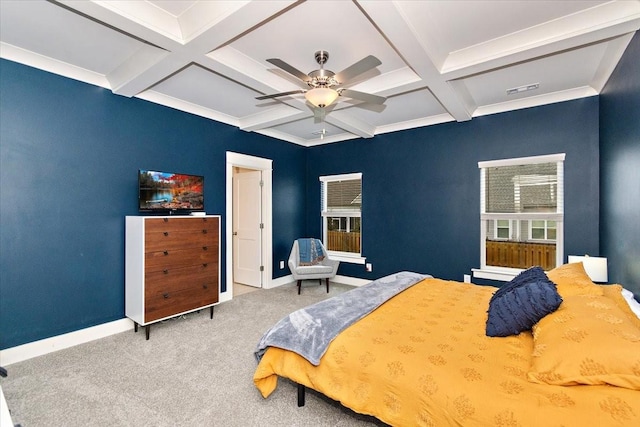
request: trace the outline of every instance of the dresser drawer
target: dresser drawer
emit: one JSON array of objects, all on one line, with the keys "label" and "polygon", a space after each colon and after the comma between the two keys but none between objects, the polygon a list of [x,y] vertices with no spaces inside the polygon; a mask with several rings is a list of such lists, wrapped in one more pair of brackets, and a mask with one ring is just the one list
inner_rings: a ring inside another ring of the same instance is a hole
[{"label": "dresser drawer", "polygon": [[147,219],[145,222],[145,226],[146,232],[153,232],[176,231],[180,230],[185,231],[189,230],[196,231],[204,229],[208,229],[212,233],[218,230],[219,218],[203,218],[191,217],[189,218],[167,218]]},{"label": "dresser drawer", "polygon": [[171,230],[147,232],[145,236],[145,252],[153,252],[169,250],[183,249],[218,245],[217,238],[212,231],[204,228],[196,230]]},{"label": "dresser drawer", "polygon": [[197,284],[208,283],[218,283],[218,266],[214,264],[204,263],[187,267],[179,268],[166,268],[162,270],[151,271],[145,272],[146,292],[150,292],[165,289],[169,286],[175,287],[178,289],[186,288]]},{"label": "dresser drawer", "polygon": [[205,288],[201,285],[179,290],[160,292],[153,292],[147,295],[145,299],[145,322],[150,322],[184,312],[194,310],[198,308],[218,302],[218,293],[217,286],[212,283]]},{"label": "dresser drawer", "polygon": [[149,252],[145,253],[145,274],[156,271],[162,271],[168,269],[172,269],[204,264],[211,265],[218,263],[218,246],[204,246],[198,248],[179,250],[169,250],[154,252]]}]

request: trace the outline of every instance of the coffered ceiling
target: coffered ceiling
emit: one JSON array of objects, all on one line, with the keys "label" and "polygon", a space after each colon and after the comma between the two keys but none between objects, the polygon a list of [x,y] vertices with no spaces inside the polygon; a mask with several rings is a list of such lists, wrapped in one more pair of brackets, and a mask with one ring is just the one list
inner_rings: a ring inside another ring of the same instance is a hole
[{"label": "coffered ceiling", "polygon": [[[88,1],[0,0],[0,57],[111,90],[116,95],[139,98],[303,146],[329,143],[452,121],[467,121],[479,116],[596,95],[601,91],[640,23],[640,0],[612,1],[507,1],[345,1],[272,1],[268,0],[238,1],[186,0]],[[386,97],[380,106],[342,96],[325,110],[324,122],[319,120],[302,93],[260,101],[257,96],[304,89],[299,80],[266,60],[276,57],[305,74],[320,68],[313,55],[321,49],[330,53],[325,68],[337,73],[371,54],[382,62],[344,86],[350,89]]]}]

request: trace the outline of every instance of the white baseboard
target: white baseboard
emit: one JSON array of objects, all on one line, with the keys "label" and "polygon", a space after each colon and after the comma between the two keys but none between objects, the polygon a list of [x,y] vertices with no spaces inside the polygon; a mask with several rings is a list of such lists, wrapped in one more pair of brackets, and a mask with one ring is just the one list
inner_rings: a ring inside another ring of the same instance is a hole
[{"label": "white baseboard", "polygon": [[371,282],[371,280],[339,275],[336,275],[333,281],[337,283],[353,286],[357,287],[365,285]]},{"label": "white baseboard", "polygon": [[[60,350],[68,348],[119,333],[133,329],[133,322],[127,318],[123,318],[118,320],[56,336],[6,349],[0,351],[0,366],[6,366]],[[346,276],[337,275],[332,281],[338,283],[353,286],[361,286],[370,282],[370,280]],[[271,281],[269,288],[273,288],[295,282],[292,275],[287,275]],[[231,300],[230,292],[221,293],[220,303]]]},{"label": "white baseboard", "polygon": [[[359,287],[371,282],[371,280],[339,275],[336,275],[331,281],[331,282],[353,286]],[[273,288],[295,282],[295,280],[292,275],[288,275],[277,279],[272,280],[269,288]]]},{"label": "white baseboard", "polygon": [[64,349],[122,332],[133,329],[133,322],[127,318],[123,318],[118,320],[83,329],[10,348],[0,351],[0,365],[5,366]]},{"label": "white baseboard", "polygon": [[232,299],[232,291],[231,293],[228,289],[226,292],[220,292],[219,295],[219,299],[218,303],[221,303],[229,301]]},{"label": "white baseboard", "polygon": [[290,273],[289,275],[281,277],[276,279],[272,279],[270,284],[271,285],[267,288],[270,289],[295,282],[292,275]]}]

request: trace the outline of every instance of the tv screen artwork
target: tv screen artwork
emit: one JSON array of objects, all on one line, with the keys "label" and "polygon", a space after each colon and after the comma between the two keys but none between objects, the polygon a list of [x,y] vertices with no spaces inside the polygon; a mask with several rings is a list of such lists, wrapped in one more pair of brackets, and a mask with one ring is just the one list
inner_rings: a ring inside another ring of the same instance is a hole
[{"label": "tv screen artwork", "polygon": [[204,176],[182,174],[145,170],[139,170],[139,208],[140,212],[161,211],[200,211],[204,210]]}]

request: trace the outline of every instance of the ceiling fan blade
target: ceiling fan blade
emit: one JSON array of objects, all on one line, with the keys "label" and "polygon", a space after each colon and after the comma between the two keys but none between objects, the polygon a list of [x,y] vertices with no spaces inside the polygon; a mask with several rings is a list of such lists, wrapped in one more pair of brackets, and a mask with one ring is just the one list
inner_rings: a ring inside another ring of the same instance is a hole
[{"label": "ceiling fan blade", "polygon": [[292,75],[305,82],[309,81],[310,79],[308,75],[304,73],[280,59],[276,58],[266,59],[266,61],[278,67]]},{"label": "ceiling fan blade", "polygon": [[349,81],[361,74],[371,69],[381,65],[381,61],[375,57],[370,55],[348,67],[342,71],[336,74],[335,79],[342,84],[344,84]]},{"label": "ceiling fan blade", "polygon": [[295,91],[291,91],[267,95],[260,96],[255,98],[257,100],[262,100],[285,96],[295,94],[305,93],[305,91],[303,90],[293,90]]},{"label": "ceiling fan blade", "polygon": [[375,95],[353,90],[347,89],[343,89],[339,91],[340,95],[359,100],[369,103],[374,104],[381,104],[386,101],[386,97]]}]

